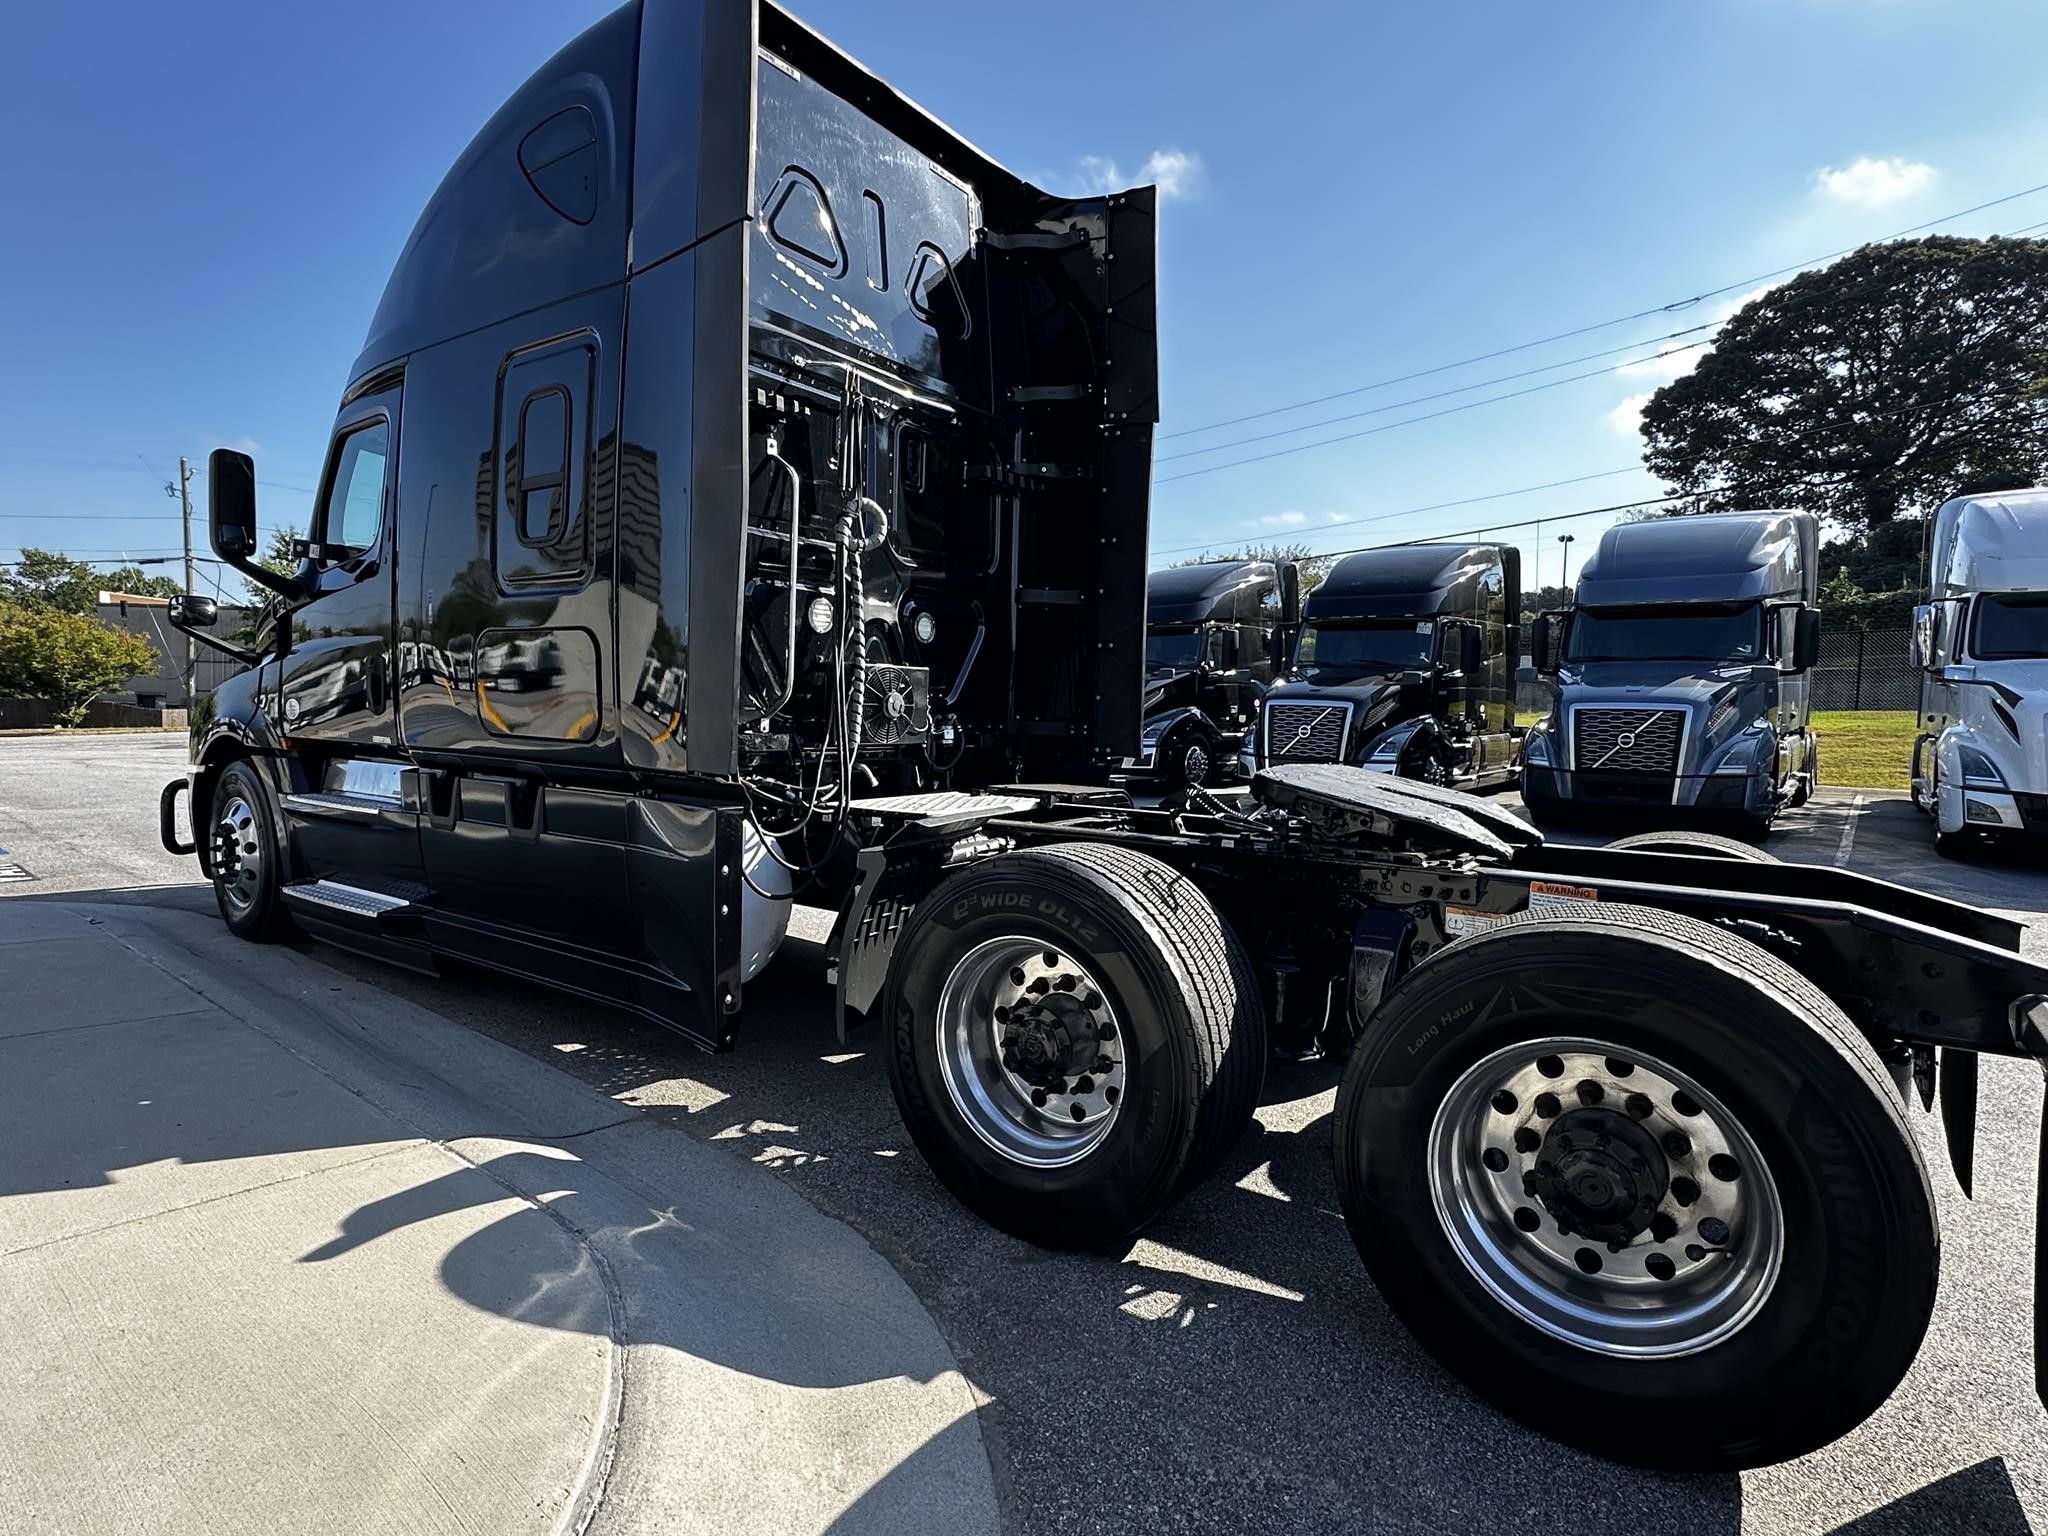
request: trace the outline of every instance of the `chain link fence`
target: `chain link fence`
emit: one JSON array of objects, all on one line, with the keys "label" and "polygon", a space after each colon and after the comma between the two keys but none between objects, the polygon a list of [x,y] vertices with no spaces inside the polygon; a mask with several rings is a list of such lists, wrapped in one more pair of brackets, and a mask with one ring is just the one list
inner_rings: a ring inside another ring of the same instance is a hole
[{"label": "chain link fence", "polygon": [[[1910,630],[1844,630],[1823,633],[1819,661],[1811,675],[1811,708],[1822,711],[1872,711],[1917,710],[1922,673],[1910,663]],[[1522,627],[1522,663],[1515,678],[1518,715],[1532,718],[1547,711],[1552,701],[1552,688],[1532,670],[1528,627]]]},{"label": "chain link fence", "polygon": [[1909,629],[1829,631],[1822,636],[1819,662],[1812,672],[1812,708],[1821,711],[1870,711],[1918,709],[1921,672],[1911,664]]}]

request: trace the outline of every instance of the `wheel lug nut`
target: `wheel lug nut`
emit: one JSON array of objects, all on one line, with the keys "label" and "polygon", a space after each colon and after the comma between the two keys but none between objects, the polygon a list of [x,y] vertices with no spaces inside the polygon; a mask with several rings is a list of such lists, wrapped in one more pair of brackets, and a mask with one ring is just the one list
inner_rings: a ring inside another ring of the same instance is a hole
[{"label": "wheel lug nut", "polygon": [[1650,1231],[1654,1241],[1661,1243],[1668,1241],[1678,1233],[1678,1222],[1667,1213],[1660,1211],[1651,1218]]},{"label": "wheel lug nut", "polygon": [[1604,1100],[1604,1088],[1598,1083],[1589,1079],[1579,1082],[1575,1091],[1580,1103],[1588,1106],[1597,1105]]},{"label": "wheel lug nut", "polygon": [[1107,1041],[1116,1039],[1116,1029],[1113,1023],[1105,1020],[1097,1024],[1096,1031],[1098,1040]]},{"label": "wheel lug nut", "polygon": [[1628,1095],[1625,1101],[1626,1112],[1633,1118],[1639,1120],[1645,1119],[1654,1112],[1654,1103],[1645,1095],[1639,1092]]},{"label": "wheel lug nut", "polygon": [[999,1023],[1007,1023],[1012,1015],[1009,1007],[999,1004],[994,1010],[994,1018]]},{"label": "wheel lug nut", "polygon": [[1709,1217],[1701,1220],[1698,1225],[1698,1233],[1705,1242],[1717,1246],[1723,1246],[1728,1242],[1731,1235],[1730,1229],[1725,1222],[1717,1218]]},{"label": "wheel lug nut", "polygon": [[1540,1145],[1541,1139],[1538,1133],[1527,1127],[1517,1128],[1514,1134],[1514,1141],[1517,1151],[1526,1154],[1534,1152]]},{"label": "wheel lug nut", "polygon": [[1097,1057],[1094,1070],[1098,1073],[1106,1074],[1112,1071],[1115,1065],[1114,1059],[1104,1054]]},{"label": "wheel lug nut", "polygon": [[1525,1195],[1534,1196],[1536,1192],[1536,1178],[1534,1174],[1525,1171],[1523,1175],[1523,1190]]},{"label": "wheel lug nut", "polygon": [[1641,1157],[1631,1158],[1630,1171],[1639,1177],[1645,1175],[1648,1170],[1648,1165]]},{"label": "wheel lug nut", "polygon": [[1031,1097],[1034,1106],[1042,1108],[1047,1104],[1049,1095],[1044,1088],[1038,1088],[1033,1090]]},{"label": "wheel lug nut", "polygon": [[1690,1140],[1684,1133],[1675,1130],[1665,1134],[1662,1139],[1662,1146],[1668,1156],[1675,1159],[1681,1159],[1689,1156],[1692,1149]]},{"label": "wheel lug nut", "polygon": [[1079,1095],[1086,1095],[1092,1093],[1095,1085],[1091,1077],[1084,1074],[1075,1081],[1073,1091]]},{"label": "wheel lug nut", "polygon": [[1538,1095],[1534,1102],[1535,1109],[1539,1117],[1546,1119],[1554,1119],[1561,1111],[1561,1103],[1555,1095],[1546,1092]]},{"label": "wheel lug nut", "polygon": [[1062,975],[1055,983],[1056,988],[1063,992],[1070,992],[1074,990],[1076,985],[1075,978],[1070,975]]}]

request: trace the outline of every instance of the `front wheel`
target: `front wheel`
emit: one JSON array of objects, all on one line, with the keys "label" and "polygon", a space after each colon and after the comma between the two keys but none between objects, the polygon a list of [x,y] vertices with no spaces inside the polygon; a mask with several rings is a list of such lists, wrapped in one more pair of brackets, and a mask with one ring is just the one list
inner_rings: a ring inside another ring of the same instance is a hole
[{"label": "front wheel", "polygon": [[208,832],[213,883],[217,906],[229,929],[241,937],[262,943],[288,934],[292,924],[281,899],[282,863],[269,792],[252,763],[236,761],[224,770],[215,785]]},{"label": "front wheel", "polygon": [[1170,732],[1158,749],[1158,761],[1163,779],[1172,788],[1202,787],[1220,776],[1221,746],[1215,737],[1198,726],[1185,725]]},{"label": "front wheel", "polygon": [[892,959],[885,1001],[888,1071],[905,1127],[934,1172],[963,1203],[996,1226],[1047,1247],[1092,1248],[1127,1239],[1218,1165],[1252,1120],[1267,1058],[1263,1009],[1254,973],[1235,936],[1193,880],[1147,855],[1107,845],[1060,845],[1001,855],[960,871],[926,898],[909,922]]},{"label": "front wheel", "polygon": [[1852,1429],[1890,1394],[1914,1358],[1934,1302],[1939,1244],[1927,1174],[1881,1062],[1832,1001],[1769,953],[1721,929],[1661,911],[1604,905],[1590,912],[1513,918],[1417,966],[1380,1009],[1340,1089],[1335,1124],[1338,1193],[1357,1247],[1390,1306],[1438,1359],[1476,1391],[1545,1434],[1623,1462],[1686,1470],[1743,1468],[1801,1455]]}]

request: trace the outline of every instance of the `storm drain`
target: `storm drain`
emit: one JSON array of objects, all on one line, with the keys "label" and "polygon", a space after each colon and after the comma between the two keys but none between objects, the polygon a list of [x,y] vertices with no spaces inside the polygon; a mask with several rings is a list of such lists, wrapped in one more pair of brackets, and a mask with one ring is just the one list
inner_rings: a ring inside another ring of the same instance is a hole
[{"label": "storm drain", "polygon": [[33,881],[36,877],[17,862],[12,861],[4,848],[0,848],[0,885]]}]

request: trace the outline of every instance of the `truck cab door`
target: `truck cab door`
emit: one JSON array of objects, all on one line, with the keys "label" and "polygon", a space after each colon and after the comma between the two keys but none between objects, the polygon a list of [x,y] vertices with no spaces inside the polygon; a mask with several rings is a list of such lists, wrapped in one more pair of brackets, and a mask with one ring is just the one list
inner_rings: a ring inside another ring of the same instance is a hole
[{"label": "truck cab door", "polygon": [[[399,391],[396,386],[348,401],[338,418],[315,505],[302,575],[313,595],[277,621],[288,628],[277,669],[275,724],[289,751],[282,805],[296,887],[286,891],[300,917],[349,929],[376,921],[364,903],[395,905],[415,898],[421,871],[416,774],[397,755],[394,637]],[[335,911],[334,888],[343,888],[342,911]]]},{"label": "truck cab door", "polygon": [[309,533],[311,553],[306,573],[315,594],[289,615],[290,636],[280,669],[279,720],[282,734],[295,740],[342,748],[390,749],[396,741],[392,654],[394,621],[395,507],[399,392],[396,387],[349,402],[338,418]]}]

